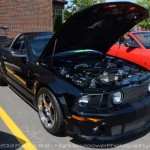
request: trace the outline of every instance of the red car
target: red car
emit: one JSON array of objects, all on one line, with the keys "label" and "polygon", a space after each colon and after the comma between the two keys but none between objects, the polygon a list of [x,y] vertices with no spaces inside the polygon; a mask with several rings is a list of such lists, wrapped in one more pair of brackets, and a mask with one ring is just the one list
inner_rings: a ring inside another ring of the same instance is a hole
[{"label": "red car", "polygon": [[107,54],[121,58],[126,59],[124,60],[129,60],[149,70],[150,70],[150,31],[142,31],[138,32],[130,32],[125,35],[124,38],[115,44],[111,47]]}]

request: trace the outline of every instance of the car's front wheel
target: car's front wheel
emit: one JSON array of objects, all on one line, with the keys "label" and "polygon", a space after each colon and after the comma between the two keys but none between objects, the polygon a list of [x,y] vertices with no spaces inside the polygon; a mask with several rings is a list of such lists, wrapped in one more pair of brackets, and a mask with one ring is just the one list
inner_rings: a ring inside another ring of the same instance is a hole
[{"label": "car's front wheel", "polygon": [[41,88],[38,93],[37,96],[37,105],[38,109],[39,117],[42,123],[42,124],[46,130],[50,133],[54,135],[56,135],[64,131],[64,122],[63,115],[58,102],[54,95],[47,89],[45,88]]}]

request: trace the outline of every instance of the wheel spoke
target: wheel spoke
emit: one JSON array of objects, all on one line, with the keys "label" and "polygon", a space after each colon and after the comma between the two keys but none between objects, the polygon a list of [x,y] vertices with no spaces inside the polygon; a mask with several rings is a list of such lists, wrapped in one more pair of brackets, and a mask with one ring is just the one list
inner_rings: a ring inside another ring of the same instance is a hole
[{"label": "wheel spoke", "polygon": [[47,104],[45,99],[43,99],[44,106],[47,108]]},{"label": "wheel spoke", "polygon": [[54,124],[54,120],[53,117],[51,113],[49,113],[48,116],[52,124],[53,122]]},{"label": "wheel spoke", "polygon": [[45,95],[46,94],[42,93],[39,98],[41,100],[45,99]]},{"label": "wheel spoke", "polygon": [[51,101],[48,105],[49,110],[50,112],[52,108],[53,110],[53,105]]}]

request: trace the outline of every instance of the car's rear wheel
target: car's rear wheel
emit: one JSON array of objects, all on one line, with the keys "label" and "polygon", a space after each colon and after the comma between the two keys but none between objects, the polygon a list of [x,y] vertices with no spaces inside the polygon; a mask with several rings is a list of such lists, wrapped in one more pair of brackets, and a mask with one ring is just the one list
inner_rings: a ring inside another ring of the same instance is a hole
[{"label": "car's rear wheel", "polygon": [[41,88],[38,93],[37,96],[37,102],[39,117],[40,119],[42,124],[46,130],[50,133],[54,135],[56,135],[64,131],[64,122],[63,115],[58,102],[54,95],[47,89],[45,88]]},{"label": "car's rear wheel", "polygon": [[2,86],[7,85],[7,84],[4,79],[1,72],[0,73],[0,86]]}]

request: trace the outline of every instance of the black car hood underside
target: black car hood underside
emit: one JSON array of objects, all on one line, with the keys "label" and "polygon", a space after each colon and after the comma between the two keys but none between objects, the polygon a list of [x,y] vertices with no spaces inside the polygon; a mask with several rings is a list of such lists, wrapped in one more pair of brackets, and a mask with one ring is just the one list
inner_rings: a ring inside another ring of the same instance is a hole
[{"label": "black car hood underside", "polygon": [[148,11],[144,8],[136,4],[128,2],[113,2],[109,3],[103,3],[94,5],[83,10],[77,13],[76,13],[65,22],[61,27],[54,35],[46,47],[41,56],[42,58],[46,58],[51,56],[55,53],[63,52],[78,49],[92,49],[100,51],[103,53],[107,53],[109,49],[116,41],[121,36],[138,23],[148,17]]}]

